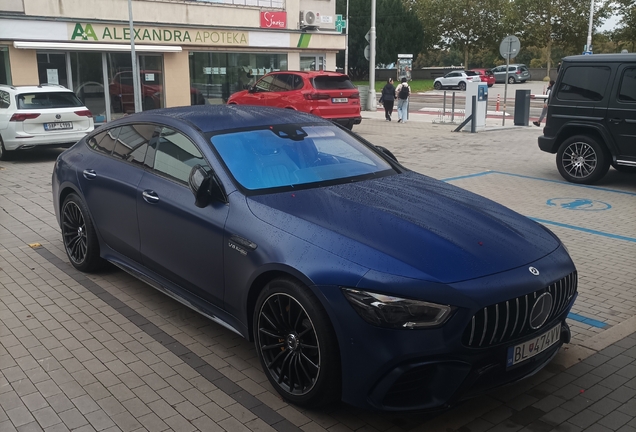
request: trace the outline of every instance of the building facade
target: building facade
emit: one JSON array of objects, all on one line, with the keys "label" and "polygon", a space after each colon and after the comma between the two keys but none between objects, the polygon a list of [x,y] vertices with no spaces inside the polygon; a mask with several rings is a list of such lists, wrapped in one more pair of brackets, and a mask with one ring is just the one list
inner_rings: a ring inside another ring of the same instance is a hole
[{"label": "building facade", "polygon": [[[246,88],[267,72],[278,70],[335,70],[336,53],[345,48],[345,35],[336,31],[335,0],[132,0],[133,36],[140,77],[139,96],[144,109],[199,104],[222,104],[232,93]],[[134,111],[134,98],[128,0],[1,0],[0,5],[0,84],[24,85],[59,84],[73,90],[93,113],[97,123],[111,120]]]}]

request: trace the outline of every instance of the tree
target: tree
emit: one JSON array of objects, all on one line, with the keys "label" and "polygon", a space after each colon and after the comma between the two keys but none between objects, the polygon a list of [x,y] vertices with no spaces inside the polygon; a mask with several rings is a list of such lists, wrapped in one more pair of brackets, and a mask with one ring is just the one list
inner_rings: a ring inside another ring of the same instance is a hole
[{"label": "tree", "polygon": [[614,32],[613,39],[617,41],[619,50],[628,47],[631,52],[636,51],[636,0],[618,0],[617,5],[617,10],[616,10],[620,17],[619,28]]},{"label": "tree", "polygon": [[[513,13],[513,18],[518,24],[515,32],[519,37],[523,45],[545,48],[545,58],[547,65],[546,75],[548,76],[554,60],[553,53],[555,47],[561,47],[565,53],[580,53],[587,39],[589,18],[590,0],[514,0]],[[596,27],[601,25],[603,21],[610,13],[609,4],[600,4],[595,7],[594,15]]]},{"label": "tree", "polygon": [[[407,9],[402,0],[377,0],[376,9],[376,63],[391,63],[397,61],[397,53],[412,53],[415,57],[422,51],[425,37],[421,24],[416,15]],[[364,49],[368,43],[365,38],[366,33],[370,30],[371,9],[369,0],[350,0],[348,25],[349,29],[349,74],[357,80],[368,75],[369,63],[364,56]],[[346,0],[337,0],[336,7],[337,14],[346,15]],[[344,65],[344,52],[337,54],[337,65]]]},{"label": "tree", "polygon": [[425,28],[430,30],[437,38],[436,43],[439,48],[455,48],[461,51],[464,57],[464,66],[468,69],[470,54],[498,44],[505,35],[506,31],[506,21],[505,17],[509,3],[503,0],[482,0],[478,2],[473,0],[410,0]]}]

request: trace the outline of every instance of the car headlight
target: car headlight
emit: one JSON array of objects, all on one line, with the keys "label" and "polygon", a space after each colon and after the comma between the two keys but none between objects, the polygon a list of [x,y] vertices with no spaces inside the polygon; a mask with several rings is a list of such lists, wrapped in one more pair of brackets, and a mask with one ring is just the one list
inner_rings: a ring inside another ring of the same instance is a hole
[{"label": "car headlight", "polygon": [[402,298],[348,288],[342,288],[344,295],[353,307],[363,319],[371,324],[383,327],[392,328],[414,329],[429,328],[441,325],[450,317],[454,307],[422,301]]}]

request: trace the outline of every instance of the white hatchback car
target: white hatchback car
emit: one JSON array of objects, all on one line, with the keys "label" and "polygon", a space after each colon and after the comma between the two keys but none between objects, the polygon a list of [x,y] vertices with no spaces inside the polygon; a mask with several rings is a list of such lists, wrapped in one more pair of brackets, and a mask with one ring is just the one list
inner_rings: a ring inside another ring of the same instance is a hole
[{"label": "white hatchback car", "polygon": [[443,77],[436,78],[434,82],[434,89],[439,90],[449,87],[456,87],[463,91],[466,90],[466,82],[481,82],[480,76],[478,72],[472,71],[459,71],[454,71],[447,74]]},{"label": "white hatchback car", "polygon": [[91,113],[70,89],[57,85],[23,86],[0,85],[0,160],[7,160],[15,150],[24,150],[42,146],[48,146],[59,147],[72,145],[94,129],[93,117]]}]

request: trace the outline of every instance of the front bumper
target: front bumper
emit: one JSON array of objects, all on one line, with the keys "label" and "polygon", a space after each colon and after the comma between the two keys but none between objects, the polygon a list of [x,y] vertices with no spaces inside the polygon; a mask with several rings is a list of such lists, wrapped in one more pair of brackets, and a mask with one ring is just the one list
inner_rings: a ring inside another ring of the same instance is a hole
[{"label": "front bumper", "polygon": [[[427,287],[427,292],[422,295],[422,284],[415,281],[410,285],[406,280],[376,278],[376,286],[370,271],[357,288],[380,292],[387,290],[387,284],[403,287],[394,295],[421,299],[442,304],[451,304],[457,308],[449,320],[439,328],[412,330],[397,330],[377,327],[367,323],[355,312],[338,287],[315,287],[322,297],[338,335],[342,366],[342,398],[346,403],[367,409],[387,411],[403,411],[444,409],[464,399],[478,395],[490,389],[528,377],[541,370],[570,338],[570,332],[565,320],[576,298],[576,282],[566,298],[561,294],[555,296],[555,302],[560,305],[540,328],[502,338],[500,333],[480,330],[480,334],[488,334],[487,343],[470,344],[465,337],[467,329],[478,312],[521,296],[536,299],[532,294],[545,291],[576,272],[566,251],[562,247],[532,265],[542,270],[539,276],[532,275],[526,266],[483,278],[444,286],[439,290],[433,286]],[[560,338],[552,345],[535,356],[508,367],[508,349],[529,341],[560,324]]]}]

